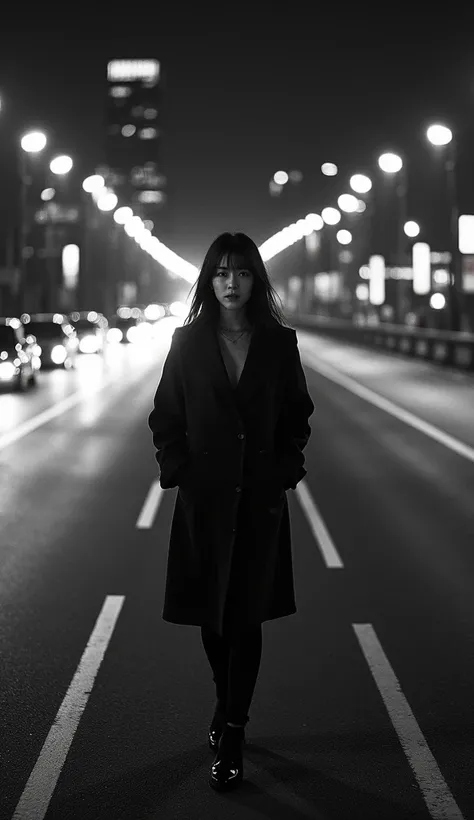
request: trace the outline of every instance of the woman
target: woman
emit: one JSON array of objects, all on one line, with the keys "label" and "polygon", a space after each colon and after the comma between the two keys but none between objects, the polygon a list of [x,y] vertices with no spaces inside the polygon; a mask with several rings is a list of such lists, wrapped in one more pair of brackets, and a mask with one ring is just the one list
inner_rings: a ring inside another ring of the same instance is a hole
[{"label": "woman", "polygon": [[178,487],[170,538],[163,619],[168,622],[201,626],[202,641],[216,684],[217,705],[208,735],[211,748],[218,751],[210,773],[210,785],[217,790],[229,789],[242,781],[244,731],[260,665],[262,645],[262,622],[295,613],[289,514],[285,490],[294,489],[305,473],[303,451],[311,432],[308,420],[314,410],[299,357],[295,330],[285,326],[262,259],[254,242],[243,233],[223,233],[212,244],[204,258],[191,307],[183,326],[175,331],[148,421],[153,434],[162,488]]}]

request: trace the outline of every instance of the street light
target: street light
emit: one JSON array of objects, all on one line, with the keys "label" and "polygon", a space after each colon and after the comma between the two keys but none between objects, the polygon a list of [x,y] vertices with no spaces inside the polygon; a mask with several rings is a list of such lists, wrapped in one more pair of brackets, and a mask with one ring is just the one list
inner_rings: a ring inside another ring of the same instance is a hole
[{"label": "street light", "polygon": [[355,174],[351,176],[349,183],[354,192],[362,194],[368,193],[372,187],[372,183],[369,177],[363,174]]},{"label": "street light", "polygon": [[403,161],[399,155],[392,153],[383,153],[378,159],[378,164],[381,169],[384,173],[392,174],[396,174],[402,169],[403,165]]},{"label": "street light", "polygon": [[431,125],[427,128],[426,135],[428,140],[432,145],[442,147],[448,144],[452,141],[453,137],[452,131],[447,127],[439,123]]},{"label": "street light", "polygon": [[338,204],[341,210],[347,213],[356,213],[358,209],[359,205],[359,201],[354,195],[350,194],[342,194],[338,199]]},{"label": "street light", "polygon": [[451,275],[448,288],[449,299],[448,304],[451,330],[460,331],[462,324],[462,292],[460,254],[458,244],[458,213],[456,175],[456,166],[457,154],[456,143],[453,133],[450,128],[440,123],[433,123],[426,130],[426,138],[435,148],[445,152],[444,168],[446,175],[448,198],[448,204],[450,215]]},{"label": "street light", "polygon": [[21,149],[18,153],[20,184],[20,215],[19,258],[19,269],[20,275],[18,305],[19,313],[24,313],[24,302],[26,283],[26,247],[29,230],[28,207],[28,190],[32,180],[28,170],[28,155],[33,154],[39,154],[46,147],[47,141],[46,135],[40,131],[30,131],[23,135],[20,140],[20,145]]},{"label": "street light", "polygon": [[131,208],[127,206],[124,206],[117,209],[114,213],[114,221],[119,224],[125,225],[133,216],[133,212]]},{"label": "street light", "polygon": [[324,221],[320,215],[313,213],[308,213],[305,218],[306,223],[308,224],[312,231],[320,231],[324,226]]},{"label": "street light", "polygon": [[88,177],[83,181],[82,186],[84,190],[88,193],[96,193],[105,187],[105,178],[98,174],[95,174]]},{"label": "street light", "polygon": [[24,152],[29,153],[39,153],[44,149],[47,143],[47,137],[43,132],[37,131],[32,131],[24,135],[21,139],[21,147]]},{"label": "street light", "polygon": [[288,182],[289,178],[288,174],[284,171],[278,171],[274,174],[273,178],[274,182],[278,185],[284,185]]},{"label": "street light", "polygon": [[335,208],[331,207],[327,207],[322,210],[321,215],[324,222],[328,225],[335,225],[339,223],[341,219],[341,215],[339,211]]},{"label": "street light", "polygon": [[321,168],[321,172],[326,176],[336,176],[338,172],[338,168],[336,164],[330,162],[326,162],[322,164]]},{"label": "street light", "polygon": [[112,211],[116,206],[118,202],[118,199],[115,193],[111,190],[105,189],[103,193],[99,196],[96,202],[98,208],[102,211]]},{"label": "street light", "polygon": [[343,245],[347,245],[351,243],[352,239],[352,235],[350,231],[342,229],[337,232],[336,237],[338,242]]},{"label": "street light", "polygon": [[420,227],[418,223],[414,221],[407,221],[404,225],[404,232],[408,237],[413,238],[419,235],[420,231]]},{"label": "street light", "polygon": [[73,161],[71,157],[66,155],[62,155],[54,158],[50,163],[50,169],[53,174],[58,175],[64,175],[69,173],[73,166]]},{"label": "street light", "polygon": [[396,190],[399,201],[399,214],[397,230],[397,250],[400,257],[402,256],[402,227],[405,221],[407,208],[406,203],[407,185],[405,167],[402,158],[397,154],[388,152],[379,156],[378,161],[378,165],[385,174],[392,176],[400,173],[400,183]]}]

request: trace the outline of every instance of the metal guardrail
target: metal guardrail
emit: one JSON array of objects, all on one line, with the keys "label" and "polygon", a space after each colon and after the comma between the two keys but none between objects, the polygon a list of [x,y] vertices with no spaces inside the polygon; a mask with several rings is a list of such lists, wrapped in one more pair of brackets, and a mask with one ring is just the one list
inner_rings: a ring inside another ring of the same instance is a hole
[{"label": "metal guardrail", "polygon": [[381,348],[387,351],[406,355],[465,370],[474,370],[474,333],[458,332],[419,328],[385,323],[377,325],[358,325],[349,320],[335,319],[293,312],[288,314],[288,318],[295,327],[316,330],[321,333],[367,346]]}]

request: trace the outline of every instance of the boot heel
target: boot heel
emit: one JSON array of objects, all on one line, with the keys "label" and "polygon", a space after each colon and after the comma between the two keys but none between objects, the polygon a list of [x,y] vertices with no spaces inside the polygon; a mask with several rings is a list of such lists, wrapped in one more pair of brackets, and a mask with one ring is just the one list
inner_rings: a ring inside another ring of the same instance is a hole
[{"label": "boot heel", "polygon": [[243,748],[245,736],[244,727],[230,727],[225,724],[219,743],[218,751],[210,772],[209,784],[214,790],[219,791],[229,790],[238,786],[242,782],[243,776]]}]

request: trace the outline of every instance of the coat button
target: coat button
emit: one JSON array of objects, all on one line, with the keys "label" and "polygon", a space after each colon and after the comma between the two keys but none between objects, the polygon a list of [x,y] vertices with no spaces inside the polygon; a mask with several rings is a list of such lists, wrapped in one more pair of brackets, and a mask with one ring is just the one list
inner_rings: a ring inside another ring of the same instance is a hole
[{"label": "coat button", "polygon": [[242,489],[240,486],[236,486],[235,490],[237,491],[235,492],[241,492],[241,488]]},{"label": "coat button", "polygon": [[245,436],[243,433],[239,433],[238,436],[238,438],[242,440],[243,438],[244,440]]}]

